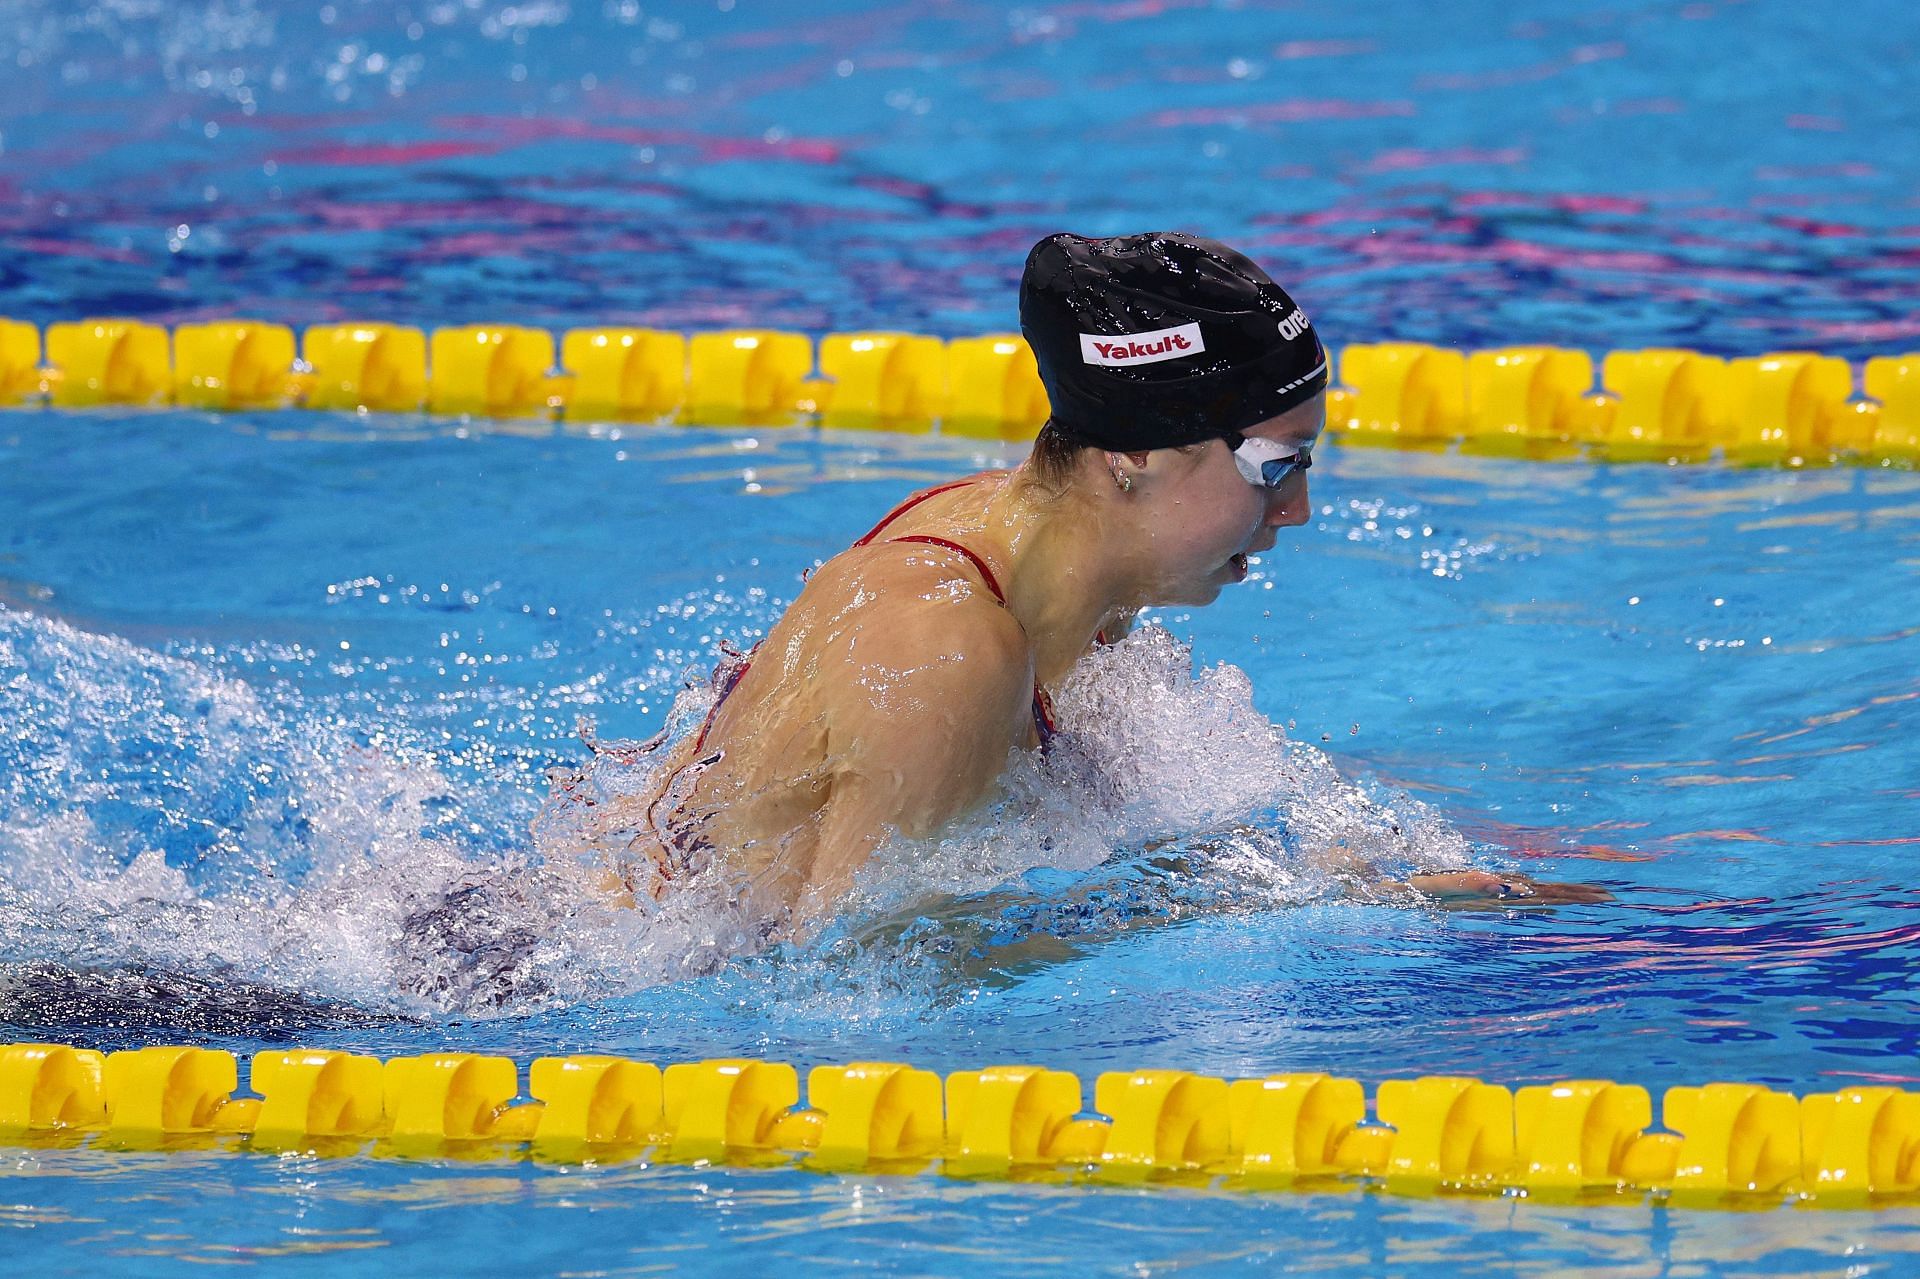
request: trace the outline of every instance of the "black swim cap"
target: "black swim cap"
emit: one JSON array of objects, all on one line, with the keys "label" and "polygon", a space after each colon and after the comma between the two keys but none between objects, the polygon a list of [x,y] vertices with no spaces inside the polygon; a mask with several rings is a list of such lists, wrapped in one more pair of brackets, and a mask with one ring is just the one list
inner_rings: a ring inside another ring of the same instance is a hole
[{"label": "black swim cap", "polygon": [[1251,259],[1219,242],[1174,231],[1095,239],[1060,232],[1039,242],[1028,255],[1020,291],[1021,328],[1036,357],[1056,428],[1074,440],[1114,451],[1140,451],[1184,445],[1237,433],[1303,402],[1327,386],[1328,371],[1325,351],[1302,309]]}]

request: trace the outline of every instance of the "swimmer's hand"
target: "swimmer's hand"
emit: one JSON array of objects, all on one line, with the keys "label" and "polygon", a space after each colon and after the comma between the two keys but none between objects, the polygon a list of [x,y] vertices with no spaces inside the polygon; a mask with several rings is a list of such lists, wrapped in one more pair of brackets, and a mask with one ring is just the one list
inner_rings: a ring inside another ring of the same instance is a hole
[{"label": "swimmer's hand", "polygon": [[1534,881],[1522,875],[1500,874],[1479,870],[1461,870],[1408,876],[1407,887],[1445,909],[1530,909],[1550,906],[1599,903],[1612,900],[1611,894],[1597,886],[1579,883]]}]

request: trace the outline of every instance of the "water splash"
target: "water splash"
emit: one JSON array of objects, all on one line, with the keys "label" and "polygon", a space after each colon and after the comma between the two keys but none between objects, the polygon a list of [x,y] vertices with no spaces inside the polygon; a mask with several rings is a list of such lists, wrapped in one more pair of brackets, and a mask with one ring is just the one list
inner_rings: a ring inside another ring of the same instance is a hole
[{"label": "water splash", "polygon": [[895,841],[862,877],[855,897],[867,911],[894,909],[928,891],[953,896],[985,892],[1036,870],[1086,872],[1098,867],[1176,867],[1165,906],[1268,908],[1357,891],[1385,875],[1465,865],[1473,853],[1466,840],[1418,800],[1343,779],[1327,753],[1291,739],[1254,707],[1250,680],[1240,668],[1223,663],[1195,673],[1190,648],[1152,624],[1083,660],[1057,690],[1056,707],[1061,733],[1049,753],[1020,755],[1008,773],[1003,798],[935,840]]},{"label": "water splash", "polygon": [[[359,724],[322,706],[292,716],[274,710],[252,686],[214,669],[31,614],[0,608],[0,721],[13,726],[0,748],[0,964],[56,963],[70,970],[207,976],[398,1011],[458,1007],[544,987],[537,923],[551,917],[556,900],[538,895],[545,873],[513,853],[481,862],[459,837],[476,802],[389,724]],[[480,900],[482,884],[506,885],[503,906]],[[490,917],[500,921],[482,937],[473,930]]]},{"label": "water splash", "polygon": [[776,944],[718,865],[647,909],[620,909],[597,886],[612,833],[578,804],[583,788],[604,798],[640,794],[671,747],[702,719],[713,695],[706,680],[689,680],[662,735],[648,743],[598,742],[579,770],[560,769],[529,839],[504,847],[474,836],[525,801],[514,778],[492,790],[460,779],[399,726],[327,705],[287,703],[217,668],[0,606],[0,720],[17,727],[0,741],[0,977],[18,1017],[128,1025],[137,1005],[172,1004],[208,1025],[242,1024],[271,1004],[280,1023],[303,1025],[332,1016],[526,1014],[748,964],[746,980],[841,999],[853,988],[937,999],[944,986],[1025,961],[1039,944],[1074,947],[1196,912],[1269,909],[1354,891],[1358,866],[1427,867],[1465,862],[1467,843],[1425,806],[1344,781],[1324,753],[1291,740],[1254,708],[1247,676],[1226,664],[1194,674],[1189,650],[1156,626],[1087,659],[1058,692],[1062,736],[1051,753],[1018,755],[994,801],[935,840],[894,841],[863,874],[836,919],[803,943]]},{"label": "water splash", "polygon": [[[932,839],[892,839],[862,871],[833,919],[803,933],[803,955],[852,967],[856,955],[883,970],[882,986],[912,983],[929,992],[1019,958],[1040,937],[1067,948],[1200,913],[1271,909],[1332,898],[1370,898],[1384,877],[1463,866],[1479,858],[1467,840],[1419,800],[1344,778],[1324,751],[1294,741],[1255,708],[1247,675],[1228,663],[1195,673],[1191,651],[1160,626],[1147,626],[1121,643],[1089,655],[1059,688],[1055,703],[1061,733],[1048,753],[1016,752],[994,798]],[[554,790],[534,827],[547,864],[582,856],[618,862],[645,808],[635,801],[656,791],[676,743],[699,726],[713,700],[709,683],[690,681],[663,733],[647,743],[593,742],[594,756],[578,771],[556,770]],[[673,953],[690,972],[765,946],[774,929],[743,905],[757,896],[719,861],[696,873],[657,904],[642,898],[651,920],[643,946],[658,963]]]}]

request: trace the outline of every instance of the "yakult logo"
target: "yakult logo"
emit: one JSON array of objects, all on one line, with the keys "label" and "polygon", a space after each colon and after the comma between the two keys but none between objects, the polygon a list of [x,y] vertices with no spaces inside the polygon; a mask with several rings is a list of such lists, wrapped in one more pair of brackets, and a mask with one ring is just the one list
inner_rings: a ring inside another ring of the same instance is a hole
[{"label": "yakult logo", "polygon": [[1149,332],[1120,336],[1079,334],[1084,363],[1109,366],[1131,366],[1187,357],[1205,351],[1199,324],[1190,324]]},{"label": "yakult logo", "polygon": [[1294,340],[1309,329],[1309,322],[1302,311],[1296,308],[1278,322],[1279,333],[1286,340]]}]

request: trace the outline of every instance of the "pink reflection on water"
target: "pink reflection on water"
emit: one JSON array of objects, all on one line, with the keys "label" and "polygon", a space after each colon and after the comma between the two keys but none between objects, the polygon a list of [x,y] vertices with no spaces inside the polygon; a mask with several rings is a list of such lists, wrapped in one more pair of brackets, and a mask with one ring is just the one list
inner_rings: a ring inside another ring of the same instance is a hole
[{"label": "pink reflection on water", "polygon": [[1496,165],[1510,165],[1524,163],[1530,153],[1523,147],[1511,147],[1492,149],[1461,147],[1431,149],[1427,148],[1406,147],[1387,150],[1378,154],[1361,166],[1361,172],[1374,174],[1461,164]]},{"label": "pink reflection on water", "polygon": [[1799,234],[1819,238],[1858,237],[1867,234],[1862,228],[1852,225],[1804,218],[1783,216],[1767,219],[1772,224]]},{"label": "pink reflection on water", "polygon": [[437,237],[409,249],[409,256],[417,260],[460,260],[466,258],[543,256],[565,251],[578,251],[590,247],[593,252],[659,252],[672,247],[663,241],[637,232],[611,232],[598,228],[589,236],[582,234],[583,227],[557,227],[495,231],[475,230]]},{"label": "pink reflection on water", "polygon": [[1886,341],[1920,337],[1920,316],[1912,318],[1871,321],[1803,321],[1798,328],[1815,340]]},{"label": "pink reflection on water", "polygon": [[1586,827],[1543,828],[1521,825],[1483,816],[1477,820],[1463,824],[1463,833],[1476,840],[1500,845],[1520,859],[1566,858],[1627,863],[1652,862],[1676,850],[1670,847],[1647,850],[1581,837],[1645,829],[1646,822],[1609,822]]},{"label": "pink reflection on water", "polygon": [[1429,74],[1418,77],[1414,83],[1415,90],[1472,90],[1509,87],[1546,80],[1582,65],[1624,57],[1628,47],[1619,41],[1576,46],[1561,57],[1523,66],[1475,72]]},{"label": "pink reflection on water", "polygon": [[1754,170],[1755,179],[1767,181],[1789,181],[1812,180],[1834,177],[1860,178],[1877,176],[1879,171],[1875,166],[1861,162],[1846,162],[1830,165],[1800,166],[1760,166]]},{"label": "pink reflection on water", "polygon": [[924,241],[925,246],[938,252],[976,254],[984,258],[1006,260],[1017,254],[1022,256],[1041,236],[1059,228],[1051,224],[1051,219],[1049,224],[1037,230],[1032,226],[1000,228],[934,238]]},{"label": "pink reflection on water", "polygon": [[1569,53],[1569,60],[1576,64],[1584,64],[1623,57],[1629,52],[1624,42],[1614,41],[1578,46]]},{"label": "pink reflection on water", "polygon": [[1150,127],[1162,128],[1198,125],[1291,123],[1315,120],[1360,119],[1415,116],[1417,109],[1413,102],[1401,100],[1288,99],[1245,106],[1189,108],[1160,111],[1145,117],[1143,122]]},{"label": "pink reflection on water", "polygon": [[915,180],[885,175],[862,175],[855,178],[853,184],[858,187],[911,200],[927,200],[936,196],[936,189],[929,184]]},{"label": "pink reflection on water", "polygon": [[219,120],[223,127],[237,126],[269,133],[293,133],[366,127],[375,128],[390,126],[392,117],[379,111],[341,109],[322,113],[304,113],[296,111],[277,111],[249,116],[237,111],[222,112],[209,117]]},{"label": "pink reflection on water", "polygon": [[1271,55],[1277,59],[1294,59],[1359,55],[1375,52],[1378,47],[1377,42],[1370,40],[1352,40],[1330,39],[1326,40],[1301,40],[1284,42],[1274,47]]},{"label": "pink reflection on water", "polygon": [[523,118],[515,116],[442,116],[433,124],[450,132],[482,135],[502,146],[565,140],[612,142],[636,146],[689,147],[705,159],[772,158],[816,164],[834,164],[842,159],[841,143],[824,139],[718,136],[677,129],[667,129],[566,118]]},{"label": "pink reflection on water", "polygon": [[608,215],[599,211],[563,210],[541,201],[504,196],[467,200],[392,200],[373,203],[358,203],[326,199],[308,200],[297,205],[302,212],[333,228],[373,231],[393,230],[419,226],[434,227],[461,221],[507,222],[529,224],[562,216],[575,223],[603,221]]},{"label": "pink reflection on water", "polygon": [[1636,250],[1577,249],[1503,238],[1488,246],[1490,255],[1509,262],[1553,267],[1557,269],[1652,273],[1675,269],[1680,263],[1672,255]]},{"label": "pink reflection on water", "polygon": [[994,102],[1017,102],[1041,100],[1058,96],[1061,90],[1060,83],[1048,78],[1039,76],[1008,75],[1000,78],[985,94],[986,100]]},{"label": "pink reflection on water", "polygon": [[[1454,189],[1441,182],[1401,188],[1406,202],[1348,199],[1312,210],[1257,214],[1250,220],[1262,230],[1246,238],[1248,246],[1315,256],[1318,279],[1365,278],[1383,269],[1437,267],[1459,270],[1462,280],[1530,268],[1553,273],[1570,287],[1615,297],[1626,286],[1643,302],[1721,306],[1754,292],[1804,288],[1805,265],[1782,266],[1766,260],[1770,254],[1800,262],[1817,255],[1854,303],[1896,307],[1898,316],[1818,320],[1801,313],[1794,321],[1797,342],[1908,342],[1920,328],[1920,317],[1901,307],[1899,286],[1859,283],[1852,278],[1863,271],[1904,270],[1920,262],[1920,250],[1882,249],[1868,258],[1836,258],[1827,246],[1837,240],[1871,240],[1915,235],[1913,228],[1879,232],[1850,223],[1713,205],[1691,190],[1640,195]],[[1656,248],[1559,243],[1563,229],[1589,241],[1591,231],[1626,240],[1644,236],[1649,218],[1660,226]],[[1503,213],[1516,210],[1555,213],[1551,230],[1521,238],[1504,226]],[[1488,160],[1483,154],[1414,150],[1384,152],[1385,166],[1449,158]],[[1780,316],[1725,319],[1724,327],[1778,330]]]},{"label": "pink reflection on water", "polygon": [[716,47],[736,49],[766,48],[788,50],[798,44],[827,46],[836,52],[888,37],[898,37],[902,29],[918,17],[912,5],[884,7],[830,18],[818,18],[788,25],[731,33],[714,38],[712,42]]},{"label": "pink reflection on water", "polygon": [[1450,202],[1460,208],[1505,207],[1533,208],[1582,213],[1611,213],[1625,215],[1641,215],[1650,207],[1645,199],[1610,195],[1569,193],[1561,194],[1485,190],[1460,192]]},{"label": "pink reflection on water", "polygon": [[284,164],[371,166],[411,165],[419,162],[498,153],[503,144],[460,140],[436,140],[407,143],[362,143],[340,142],[300,148],[278,154],[275,159]]},{"label": "pink reflection on water", "polygon": [[1410,221],[1425,221],[1430,211],[1414,206],[1345,203],[1296,213],[1257,214],[1250,220],[1256,225],[1269,225],[1282,221],[1290,226],[1304,227]]},{"label": "pink reflection on water", "polygon": [[1048,11],[1050,16],[1066,20],[1085,19],[1107,22],[1131,21],[1162,16],[1168,13],[1199,8],[1212,8],[1211,0],[1114,0],[1107,2],[1089,0],[1083,3],[1063,5]]},{"label": "pink reflection on water", "polygon": [[1654,97],[1649,98],[1623,99],[1610,103],[1604,113],[1615,116],[1658,115],[1671,115],[1684,113],[1686,105],[1682,100],[1671,97]]},{"label": "pink reflection on water", "polygon": [[[1526,939],[1529,945],[1580,952],[1583,957],[1610,958],[1609,968],[1638,970],[1704,966],[1761,968],[1799,965],[1809,961],[1920,944],[1920,924],[1871,931],[1810,938],[1803,932],[1773,935],[1745,926],[1689,928],[1673,936],[1616,936],[1533,934]],[[1715,903],[1717,909],[1755,903]]]},{"label": "pink reflection on water", "polygon": [[596,194],[615,192],[627,195],[653,196],[663,198],[682,198],[685,193],[683,189],[669,182],[653,180],[623,180],[599,171],[569,176],[533,175],[519,179],[520,184],[531,190]]},{"label": "pink reflection on water", "polygon": [[853,178],[851,185],[917,203],[936,216],[969,219],[989,217],[999,210],[995,206],[949,200],[935,185],[910,179],[878,174],[863,174]]},{"label": "pink reflection on water", "polygon": [[148,255],[129,249],[109,247],[83,241],[25,236],[8,236],[4,242],[10,251],[106,262],[123,263],[137,263],[146,261]]}]

